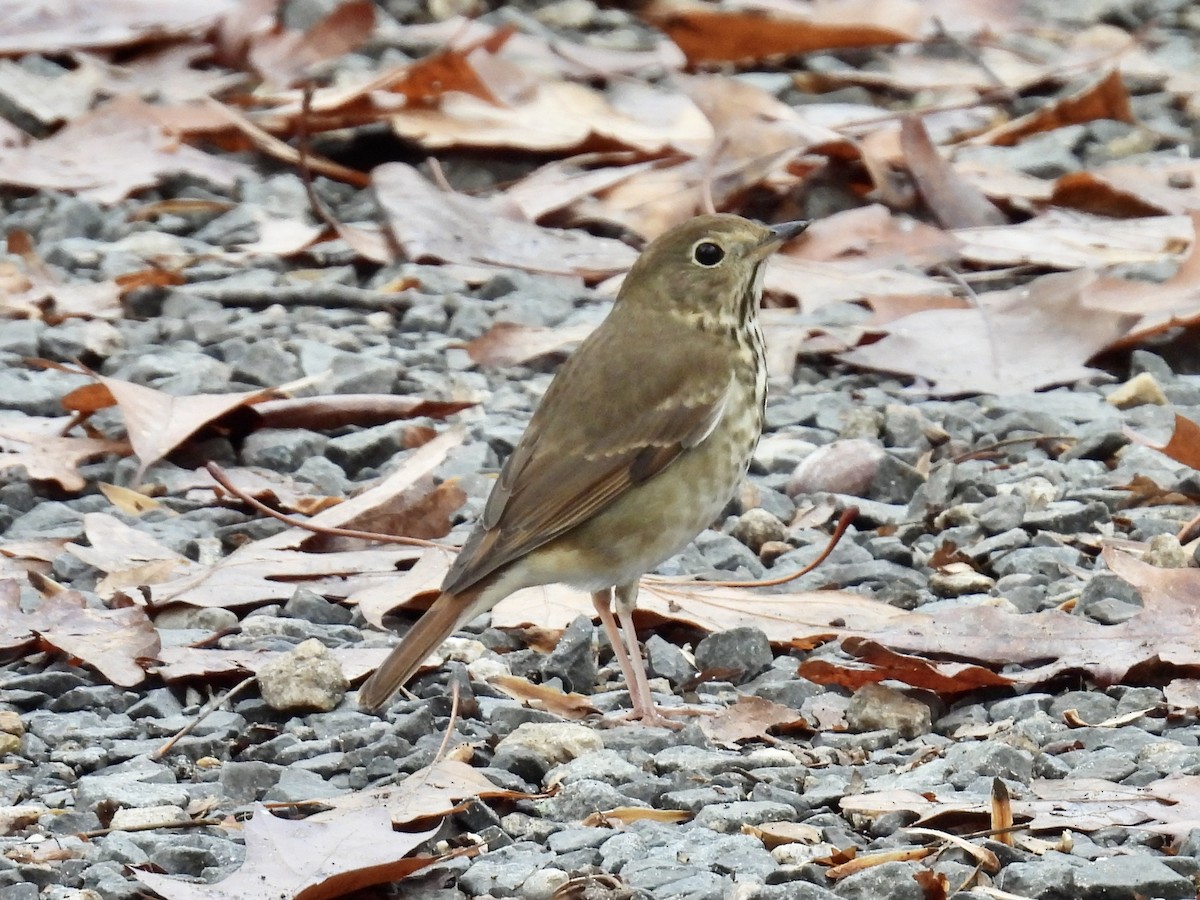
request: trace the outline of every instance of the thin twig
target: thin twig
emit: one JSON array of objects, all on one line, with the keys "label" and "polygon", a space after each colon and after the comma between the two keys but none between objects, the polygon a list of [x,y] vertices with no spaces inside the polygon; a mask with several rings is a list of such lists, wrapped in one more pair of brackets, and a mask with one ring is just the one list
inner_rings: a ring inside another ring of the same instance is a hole
[{"label": "thin twig", "polygon": [[460,697],[460,687],[457,679],[451,678],[451,698],[452,704],[449,719],[445,733],[431,765],[436,765],[444,758],[450,738],[455,728],[458,716]]},{"label": "thin twig", "polygon": [[205,468],[218,484],[232,495],[263,514],[279,520],[290,526],[306,530],[318,534],[353,538],[377,542],[452,550],[459,549],[451,546],[418,538],[320,525],[293,517],[275,510],[253,497],[234,485],[220,466],[213,462],[208,462]]},{"label": "thin twig", "polygon": [[1060,441],[1077,442],[1078,437],[1070,435],[1042,435],[1018,436],[1004,439],[964,453],[954,457],[950,461],[955,464],[980,458],[999,449],[1023,443],[1038,443],[1044,441]]},{"label": "thin twig", "polygon": [[309,163],[310,151],[310,135],[308,125],[311,114],[314,88],[310,80],[304,87],[300,114],[298,118],[296,134],[297,150],[299,155],[298,164],[299,173],[311,208],[315,216],[335,231],[339,233],[341,223],[337,221],[328,207],[316,192],[313,182],[312,170]]},{"label": "thin twig", "polygon": [[[812,571],[825,561],[840,541],[859,512],[857,507],[852,506],[844,510],[829,540],[820,555],[808,565],[797,571],[776,578],[751,581],[705,581],[687,582],[696,586],[711,587],[746,588],[771,587],[781,585],[797,579]],[[647,576],[645,580],[665,584],[679,584],[654,576]]]},{"label": "thin twig", "polygon": [[79,832],[75,833],[75,836],[86,840],[111,834],[118,831],[123,832],[136,832],[163,829],[182,829],[199,827],[220,826],[224,819],[195,819],[184,821],[157,824],[151,823],[126,825],[119,828],[112,827]]},{"label": "thin twig", "polygon": [[221,706],[235,697],[256,681],[256,676],[252,675],[231,689],[222,696],[213,698],[202,708],[194,719],[176,733],[161,747],[149,754],[151,759],[162,759],[178,741],[192,731],[209,715]]}]

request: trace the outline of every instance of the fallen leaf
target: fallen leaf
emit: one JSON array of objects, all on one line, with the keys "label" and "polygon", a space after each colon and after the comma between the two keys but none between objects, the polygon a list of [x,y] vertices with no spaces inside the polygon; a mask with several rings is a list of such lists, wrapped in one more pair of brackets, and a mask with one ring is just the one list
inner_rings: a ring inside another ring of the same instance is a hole
[{"label": "fallen leaf", "polygon": [[639,15],[666,33],[683,51],[689,63],[759,60],[772,56],[801,54],[814,51],[890,45],[915,40],[926,17],[919,4],[908,0],[889,0],[883,3],[801,2],[744,3],[733,9],[719,9],[689,0],[655,0],[639,9]]},{"label": "fallen leaf", "polygon": [[618,241],[575,231],[548,229],[521,220],[502,198],[479,198],[438,190],[412,167],[398,162],[378,166],[371,174],[375,192],[395,238],[411,261],[431,258],[454,263],[519,268],[537,272],[582,276],[591,281],[628,269],[636,255],[630,247]]},{"label": "fallen leaf", "polygon": [[939,153],[919,117],[907,116],[901,120],[900,139],[909,170],[923,199],[942,227],[951,229],[1005,224],[1006,218],[987,199],[983,194],[957,175],[952,166]]},{"label": "fallen leaf", "polygon": [[960,256],[965,260],[982,268],[1034,265],[1057,269],[1098,268],[1129,263],[1160,262],[1164,256],[1176,254],[1192,242],[1194,233],[1191,220],[1185,216],[1160,216],[1132,219],[1111,219],[1068,210],[1052,210],[1020,224],[997,227],[958,229],[953,233],[961,242]]},{"label": "fallen leaf", "polygon": [[[146,469],[178,447],[205,425],[235,409],[272,396],[275,389],[263,389],[245,392],[175,396],[153,388],[114,378],[96,376],[97,381],[109,391],[124,420],[129,441],[140,462],[134,481],[140,481]],[[90,400],[95,401],[94,395],[88,394]]]},{"label": "fallen leaf", "polygon": [[808,730],[809,726],[804,717],[788,706],[754,696],[740,695],[736,703],[711,716],[704,716],[699,719],[699,727],[711,741],[724,745],[733,745],[745,740],[763,739],[771,729],[781,728],[787,731]]},{"label": "fallen leaf", "polygon": [[117,97],[70,123],[49,138],[18,147],[0,147],[0,183],[38,190],[65,191],[104,204],[114,204],[136,191],[156,185],[163,176],[186,173],[230,190],[240,178],[249,180],[255,175],[251,167],[183,145],[166,133],[151,106],[132,96]]},{"label": "fallen leaf", "polygon": [[185,556],[164,546],[144,531],[131,527],[115,517],[104,513],[86,513],[84,517],[84,533],[89,544],[67,543],[64,549],[81,561],[107,575],[96,587],[96,593],[104,599],[111,598],[115,592],[169,580],[183,570],[189,569],[195,564]]},{"label": "fallen leaf", "polygon": [[82,594],[76,591],[63,591],[44,597],[37,608],[29,612],[22,611],[17,582],[7,578],[0,583],[0,648],[28,652],[40,641],[91,666],[112,683],[122,687],[131,687],[144,681],[145,672],[137,662],[139,658],[153,656],[160,648],[158,634],[140,607],[97,609],[88,607]]},{"label": "fallen leaf", "polygon": [[551,327],[525,325],[500,321],[494,323],[483,335],[468,342],[466,348],[469,356],[477,365],[489,367],[504,367],[522,364],[551,354],[565,352],[573,348],[595,329],[595,325],[579,325],[555,328]]},{"label": "fallen leaf", "polygon": [[[819,684],[834,684],[852,690],[887,679],[892,679],[942,695],[951,695],[981,688],[1012,685],[1012,679],[981,666],[958,662],[934,661],[896,652],[863,637],[849,636],[842,639],[841,648],[856,659],[856,665],[816,658],[804,660],[796,671],[801,677]],[[883,678],[879,677],[882,672],[889,673]]]},{"label": "fallen leaf", "polygon": [[128,488],[102,482],[98,482],[97,486],[103,495],[120,511],[133,516],[138,516],[151,511],[163,511],[165,515],[177,515],[174,511],[164,506],[156,500],[138,491]]},{"label": "fallen leaf", "polygon": [[595,812],[585,818],[580,824],[586,827],[613,827],[614,823],[625,826],[644,821],[673,824],[687,821],[693,817],[693,813],[687,810],[659,809],[631,806],[614,808]]},{"label": "fallen leaf", "polygon": [[[230,650],[206,647],[170,646],[161,649],[153,662],[148,665],[149,672],[169,683],[199,679],[208,684],[217,679],[241,679],[257,673],[262,667],[279,659],[289,651],[251,650]],[[356,646],[329,649],[348,681],[354,682],[364,678],[380,666],[391,651],[387,648],[367,648]]]},{"label": "fallen leaf", "polygon": [[514,149],[544,153],[562,153],[601,150],[634,150],[645,155],[657,155],[672,150],[696,154],[712,142],[712,128],[694,104],[681,94],[640,82],[618,82],[606,93],[575,82],[544,80],[535,83],[527,96],[509,106],[500,106],[467,93],[446,93],[436,108],[408,107],[390,112],[389,122],[398,136],[428,149],[469,148]]},{"label": "fallen leaf", "polygon": [[244,824],[245,860],[235,873],[216,883],[200,884],[137,869],[133,874],[139,881],[168,900],[244,900],[263,896],[265,885],[273,896],[304,900],[332,900],[361,889],[401,879],[436,861],[429,857],[405,858],[418,846],[435,835],[437,827],[421,832],[394,832],[386,809],[363,809],[330,821],[290,820],[273,816],[264,805],[255,803],[252,818]]},{"label": "fallen leaf", "polygon": [[1068,173],[1059,177],[1048,200],[1055,205],[1083,210],[1090,213],[1118,218],[1127,218],[1165,214],[1186,214],[1200,206],[1200,162],[1192,159],[1158,159],[1137,164],[1112,163],[1085,171]]},{"label": "fallen leaf", "polygon": [[535,709],[540,709],[569,720],[580,720],[599,713],[587,696],[573,692],[566,692],[544,685],[536,685],[521,677],[498,675],[488,679],[488,683],[514,699],[519,700]]},{"label": "fallen leaf", "polygon": [[388,812],[393,824],[398,826],[435,816],[445,816],[463,808],[463,801],[473,798],[518,800],[533,799],[537,796],[500,788],[479,771],[463,762],[451,759],[443,760],[414,772],[395,785],[343,794],[321,799],[322,804],[330,808],[311,817],[308,821],[329,822],[363,809],[379,809]]},{"label": "fallen leaf", "polygon": [[1028,114],[973,138],[970,143],[1012,146],[1027,136],[1073,124],[1081,124],[1102,119],[1108,119],[1129,123],[1135,122],[1128,95],[1119,70],[1114,69],[1094,82],[1074,93],[1046,105]]},{"label": "fallen leaf", "polygon": [[1133,325],[1133,318],[1114,313],[1106,315],[1084,308],[1081,295],[1096,276],[1084,270],[1043,276],[1018,289],[981,295],[977,308],[927,310],[893,321],[881,341],[840,354],[843,361],[869,368],[908,374],[933,382],[932,393],[940,396],[983,393],[1010,394],[1095,377],[1099,372],[1086,366],[1086,361],[1118,339]]},{"label": "fallen leaf", "polygon": [[66,491],[78,492],[84,489],[86,482],[76,469],[81,464],[114,453],[124,455],[129,452],[129,442],[95,438],[85,438],[62,435],[63,430],[74,425],[73,418],[9,417],[0,420],[0,471],[22,467],[30,480],[57,482]]},{"label": "fallen leaf", "polygon": [[[1038,684],[1068,673],[1081,673],[1100,686],[1123,683],[1136,673],[1151,668],[1188,674],[1200,665],[1200,643],[1195,638],[1194,598],[1200,590],[1200,569],[1159,569],[1109,547],[1102,552],[1110,570],[1139,590],[1144,605],[1138,613],[1119,625],[1101,625],[1058,610],[1021,615],[990,604],[975,605],[952,616],[935,616],[917,612],[905,613],[883,627],[859,627],[855,611],[845,618],[856,626],[838,629],[843,640],[853,636],[852,649],[867,641],[899,654],[953,656],[957,664],[967,664],[967,684],[980,675],[977,666],[1005,666],[1003,673],[995,676],[1019,684]],[[874,661],[873,681],[893,678],[903,681],[914,673],[910,658],[879,654]],[[834,667],[811,673],[809,677],[834,676]],[[913,683],[922,683],[927,671],[918,668]]]},{"label": "fallen leaf", "polygon": [[259,428],[304,428],[312,430],[331,430],[353,425],[364,427],[387,423],[404,418],[431,418],[440,420],[475,405],[475,401],[459,400],[434,400],[412,395],[374,394],[340,394],[322,396],[267,399],[253,403],[253,413]]},{"label": "fallen leaf", "polygon": [[0,21],[0,55],[59,54],[73,48],[119,47],[142,43],[152,43],[182,36],[204,34],[222,16],[235,7],[237,0],[191,0],[187,3],[164,3],[160,0],[123,0],[98,4],[87,2],[56,2],[52,0],[31,0],[18,6],[9,7]]},{"label": "fallen leaf", "polygon": [[311,67],[343,55],[355,49],[369,37],[375,26],[375,6],[368,0],[350,0],[335,7],[305,32],[280,30],[252,38],[249,54],[251,64],[272,85],[287,86],[305,78]]},{"label": "fallen leaf", "polygon": [[[1182,837],[1200,821],[1200,776],[1173,774],[1154,782],[1136,787],[1092,778],[1035,779],[1028,785],[1032,798],[1011,800],[1013,819],[1029,831],[1078,831],[1088,833],[1114,826],[1137,829]],[[839,804],[844,813],[873,818],[890,812],[903,811],[917,813],[917,826],[933,826],[942,822],[947,827],[986,828],[990,820],[991,802],[986,793],[964,796],[963,792],[932,790],[921,792],[896,790],[845,796]]]},{"label": "fallen leaf", "polygon": [[1175,413],[1174,428],[1171,438],[1163,445],[1151,441],[1131,429],[1124,429],[1124,433],[1134,441],[1162,453],[1172,459],[1194,469],[1200,469],[1200,425],[1177,413]]}]

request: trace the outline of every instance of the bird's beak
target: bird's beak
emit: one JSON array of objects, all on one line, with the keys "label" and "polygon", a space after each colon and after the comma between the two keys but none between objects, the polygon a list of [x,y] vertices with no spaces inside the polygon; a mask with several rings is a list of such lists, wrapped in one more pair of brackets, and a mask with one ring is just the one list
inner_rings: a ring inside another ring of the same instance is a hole
[{"label": "bird's beak", "polygon": [[784,223],[768,227],[768,234],[758,245],[754,253],[755,257],[761,259],[772,253],[784,243],[802,233],[810,224],[809,219]]},{"label": "bird's beak", "polygon": [[809,219],[784,223],[769,227],[770,237],[763,243],[782,244],[804,232],[810,224]]}]

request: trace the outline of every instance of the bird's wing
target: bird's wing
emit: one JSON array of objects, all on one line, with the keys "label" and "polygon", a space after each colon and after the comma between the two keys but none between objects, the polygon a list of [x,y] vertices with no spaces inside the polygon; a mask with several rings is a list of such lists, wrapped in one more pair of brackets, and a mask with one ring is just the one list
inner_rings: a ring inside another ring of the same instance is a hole
[{"label": "bird's wing", "polygon": [[550,387],[502,471],[476,527],[442,584],[444,592],[462,591],[508,563],[563,534],[599,513],[632,487],[659,474],[683,452],[708,436],[723,416],[733,383],[732,357],[727,343],[712,335],[692,329],[674,328],[660,340],[623,340],[624,329],[606,328],[607,321],[572,355]]}]

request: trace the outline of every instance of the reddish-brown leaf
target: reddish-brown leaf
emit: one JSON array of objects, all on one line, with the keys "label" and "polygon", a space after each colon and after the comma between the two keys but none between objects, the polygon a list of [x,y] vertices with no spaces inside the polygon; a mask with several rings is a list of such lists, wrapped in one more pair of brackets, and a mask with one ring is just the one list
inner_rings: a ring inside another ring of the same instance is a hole
[{"label": "reddish-brown leaf", "polygon": [[1084,124],[1095,120],[1108,119],[1129,123],[1135,123],[1128,94],[1119,71],[1114,69],[1101,78],[1078,91],[973,139],[972,143],[1012,146],[1027,136],[1073,124]]},{"label": "reddish-brown leaf", "polygon": [[1132,440],[1158,451],[1176,461],[1195,469],[1200,469],[1200,425],[1176,412],[1175,417],[1175,425],[1171,438],[1163,445],[1151,441],[1131,429],[1126,429],[1126,433]]},{"label": "reddish-brown leaf", "polygon": [[900,0],[884,3],[846,3],[821,5],[797,2],[774,2],[756,10],[751,3],[733,10],[714,10],[711,6],[685,0],[655,0],[642,8],[638,13],[652,24],[662,29],[682,50],[690,63],[759,60],[776,55],[805,53],[822,50],[891,45],[915,40],[924,17],[918,4]]}]

